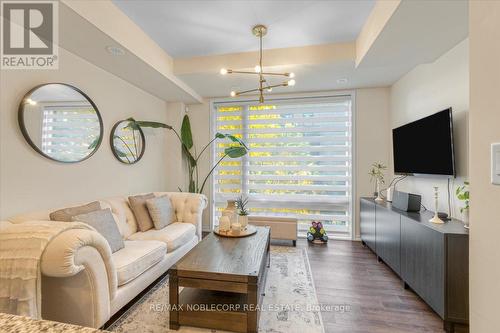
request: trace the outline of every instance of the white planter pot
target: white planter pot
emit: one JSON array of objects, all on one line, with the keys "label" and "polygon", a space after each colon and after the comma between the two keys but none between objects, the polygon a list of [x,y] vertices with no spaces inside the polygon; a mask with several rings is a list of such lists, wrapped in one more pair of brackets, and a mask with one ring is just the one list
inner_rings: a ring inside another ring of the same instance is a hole
[{"label": "white planter pot", "polygon": [[242,229],[245,229],[247,227],[248,223],[248,216],[244,215],[238,215],[238,222],[241,226]]}]

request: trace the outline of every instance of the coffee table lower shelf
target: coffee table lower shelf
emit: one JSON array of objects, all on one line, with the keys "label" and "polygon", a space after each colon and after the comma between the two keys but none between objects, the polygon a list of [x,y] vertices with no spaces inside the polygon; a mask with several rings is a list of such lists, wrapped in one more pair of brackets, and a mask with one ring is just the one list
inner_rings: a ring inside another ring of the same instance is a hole
[{"label": "coffee table lower shelf", "polygon": [[[182,325],[240,332],[248,332],[248,327],[247,323],[249,318],[248,313],[250,309],[247,305],[247,294],[242,294],[191,288],[183,288],[179,294],[178,321],[177,325]],[[170,322],[171,328],[175,329],[176,323]]]},{"label": "coffee table lower shelf", "polygon": [[170,315],[169,324],[171,330],[178,330],[181,325],[223,330],[237,332],[257,333],[261,302],[264,295],[267,270],[270,266],[270,233],[269,228],[257,227],[257,233],[243,238],[232,238],[220,237],[212,233],[207,236],[169,270],[169,293]]}]

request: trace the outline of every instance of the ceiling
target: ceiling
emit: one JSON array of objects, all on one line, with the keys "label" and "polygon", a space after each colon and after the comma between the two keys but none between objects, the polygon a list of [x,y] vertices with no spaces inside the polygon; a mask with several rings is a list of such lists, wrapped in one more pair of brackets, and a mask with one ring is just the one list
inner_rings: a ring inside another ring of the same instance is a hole
[{"label": "ceiling", "polygon": [[[271,94],[389,86],[418,65],[433,62],[468,36],[468,2],[441,0],[428,1],[396,0],[389,1],[359,0],[282,1],[278,0],[257,1],[241,0],[230,1],[122,0],[87,2],[61,0],[64,5],[60,8],[61,43],[63,47],[146,91],[167,101],[181,101],[185,103],[198,103],[204,98],[228,96],[231,90],[245,90],[255,88],[257,84],[256,76],[219,75],[220,68],[230,68],[234,70],[252,70],[258,62],[258,40],[249,32],[252,26],[260,23],[268,25],[269,33],[264,39],[264,71],[295,72],[297,84],[293,87],[274,89]],[[105,51],[109,45],[121,47],[125,52],[120,56],[114,56]],[[270,84],[281,83],[281,78],[270,78]],[[390,12],[383,8],[392,7]]]},{"label": "ceiling", "polygon": [[[351,57],[339,59],[335,57],[336,51],[320,61],[310,62],[306,59],[298,63],[290,54],[295,51],[289,48],[283,49],[279,57],[272,54],[281,50],[269,50],[264,53],[264,66],[267,70],[293,72],[296,74],[296,85],[292,87],[274,89],[271,94],[318,91],[389,86],[418,65],[433,62],[468,36],[468,1],[449,1],[445,0],[427,1],[417,1],[403,0],[388,20],[359,64],[356,65],[356,48],[353,44],[354,51]],[[257,84],[257,78],[237,74],[220,76],[217,68],[189,73],[185,71],[178,71],[176,75],[203,97],[227,97],[232,90],[238,91],[255,88]],[[239,70],[251,70],[258,60],[256,53],[247,66],[233,67],[229,60],[229,55],[196,58],[188,60],[174,60],[174,64],[182,62],[185,69],[189,63],[193,69],[206,58],[220,59],[220,66]],[[245,54],[238,54],[237,58],[243,58]],[[311,47],[312,53],[317,51]],[[350,42],[355,43],[356,37]],[[281,66],[277,65],[281,60]]]},{"label": "ceiling", "polygon": [[[397,80],[401,76],[399,74],[407,69],[406,66],[386,66],[355,70],[354,59],[349,61],[340,61],[332,63],[314,64],[305,64],[298,66],[279,66],[271,68],[273,71],[282,72],[292,72],[296,74],[296,84],[292,87],[280,87],[273,89],[272,93],[266,92],[266,95],[285,93],[307,92],[350,89],[368,87],[384,87],[389,86]],[[216,73],[192,73],[179,75],[180,78],[201,95],[205,97],[228,97],[231,90],[240,91],[257,87],[258,82],[256,76],[240,75],[231,75],[222,76]],[[274,84],[284,81],[281,79],[270,78],[270,83]]]},{"label": "ceiling", "polygon": [[[176,76],[158,67],[149,59],[144,58],[144,53],[158,55],[153,53],[156,49],[147,48],[147,35],[134,25],[128,25],[121,19],[120,14],[128,20],[126,16],[110,2],[104,1],[72,1],[61,0],[59,7],[59,45],[74,54],[138,87],[143,90],[165,101],[171,102],[198,103],[203,99]],[[138,40],[138,47],[124,43],[124,39],[117,38],[116,31],[123,32],[126,40]],[[107,50],[109,46],[116,47],[124,52],[120,55],[114,55]],[[107,26],[103,26],[100,22],[109,23],[109,17],[114,17],[113,22]],[[161,48],[155,45],[160,55],[166,55]],[[143,35],[137,36],[137,31],[133,31],[135,26]],[[95,21],[95,16],[102,18],[101,22]],[[160,63],[165,59],[160,56]],[[117,26],[117,30],[111,30]]]},{"label": "ceiling", "polygon": [[251,33],[251,28],[256,24],[266,24],[270,31],[264,40],[264,48],[270,49],[354,41],[358,35],[374,5],[375,0],[297,1],[227,1],[222,0],[212,1],[169,1],[147,0],[140,1],[128,0],[112,0],[118,7],[137,24],[172,57],[180,58],[252,51],[258,50],[258,41]]}]

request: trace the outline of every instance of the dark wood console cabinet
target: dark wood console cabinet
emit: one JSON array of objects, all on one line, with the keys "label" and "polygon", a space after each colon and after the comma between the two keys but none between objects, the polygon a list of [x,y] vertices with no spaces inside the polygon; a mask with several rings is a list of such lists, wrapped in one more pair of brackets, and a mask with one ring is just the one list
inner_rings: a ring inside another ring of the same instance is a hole
[{"label": "dark wood console cabinet", "polygon": [[409,287],[423,299],[444,321],[444,327],[447,332],[453,332],[455,324],[468,325],[469,317],[468,304],[468,232],[460,221],[454,220],[439,225],[427,222],[432,216],[432,212],[411,213],[402,211],[392,208],[391,204],[386,202],[378,203],[372,198],[361,198],[360,207],[360,229],[362,242],[368,247],[402,279],[405,287]]}]

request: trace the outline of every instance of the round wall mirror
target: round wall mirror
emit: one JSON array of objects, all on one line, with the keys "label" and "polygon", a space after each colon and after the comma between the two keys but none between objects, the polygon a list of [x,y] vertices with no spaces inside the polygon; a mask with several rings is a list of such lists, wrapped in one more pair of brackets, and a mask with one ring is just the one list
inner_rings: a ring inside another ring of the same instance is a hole
[{"label": "round wall mirror", "polygon": [[133,164],[138,162],[144,154],[145,150],[145,137],[141,128],[137,126],[133,126],[127,119],[116,123],[112,128],[110,140],[111,148],[115,157],[121,162],[127,164]]},{"label": "round wall mirror", "polygon": [[96,106],[90,98],[76,87],[60,83],[51,83],[35,87],[26,94],[20,104],[18,114],[19,124],[23,135],[32,148],[43,156],[55,161],[67,163],[73,163],[82,161],[93,155],[101,144],[103,133],[103,125],[101,116]]}]

